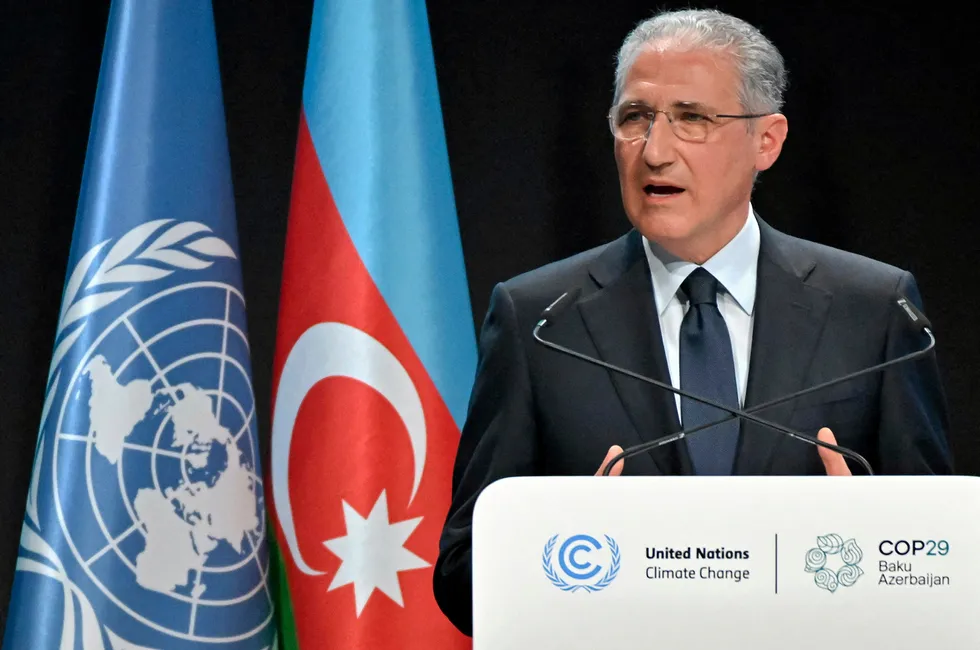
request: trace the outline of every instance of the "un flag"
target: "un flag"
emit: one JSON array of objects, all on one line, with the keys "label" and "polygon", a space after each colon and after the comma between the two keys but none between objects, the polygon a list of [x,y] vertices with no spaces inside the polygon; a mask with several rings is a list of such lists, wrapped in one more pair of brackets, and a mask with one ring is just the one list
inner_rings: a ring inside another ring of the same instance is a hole
[{"label": "un flag", "polygon": [[116,0],[112,5],[72,246],[51,364],[3,649],[267,648],[273,644],[273,607],[267,579],[266,525],[246,322],[211,4],[194,0]]}]

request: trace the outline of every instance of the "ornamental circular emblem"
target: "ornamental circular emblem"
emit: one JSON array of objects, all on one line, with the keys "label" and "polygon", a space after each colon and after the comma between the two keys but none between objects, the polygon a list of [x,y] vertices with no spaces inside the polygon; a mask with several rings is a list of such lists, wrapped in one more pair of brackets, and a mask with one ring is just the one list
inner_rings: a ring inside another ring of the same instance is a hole
[{"label": "ornamental circular emblem", "polygon": [[556,534],[546,541],[542,555],[542,566],[547,579],[556,587],[563,591],[572,592],[583,590],[587,592],[595,592],[607,588],[617,576],[621,565],[621,555],[619,547],[612,537],[604,535],[605,545],[591,535],[579,534],[568,537],[558,544],[560,536]]},{"label": "ornamental circular emblem", "polygon": [[[171,287],[133,306],[101,332],[84,354],[70,379],[57,423],[52,479],[59,522],[73,554],[100,592],[132,617],[157,630],[187,641],[224,641],[251,636],[256,630],[234,629],[234,621],[263,619],[255,610],[272,610],[265,591],[266,557],[258,555],[265,536],[263,503],[255,472],[257,453],[250,432],[254,419],[242,296],[232,287],[211,281]],[[62,466],[79,458],[77,445],[86,445],[84,468],[69,472]],[[201,309],[194,319],[186,319],[187,292]],[[197,386],[193,379],[213,375],[215,385]],[[170,313],[179,313],[185,320],[171,323]],[[87,504],[79,504],[78,493],[88,494]],[[88,422],[76,415],[87,412]]]},{"label": "ornamental circular emblem", "polygon": [[[176,640],[219,644],[242,641],[266,633],[274,610],[266,579],[268,569],[263,492],[260,477],[244,300],[238,288],[218,279],[186,282],[128,294],[135,287],[146,287],[180,269],[193,271],[211,266],[213,259],[234,256],[227,244],[213,237],[187,239],[210,230],[199,223],[147,222],[118,240],[92,274],[105,243],[89,251],[72,275],[58,331],[71,331],[55,354],[54,368],[76,342],[84,349],[55,374],[49,396],[57,391],[49,482],[57,522],[80,573],[71,579],[87,625],[101,603],[111,603],[134,621]],[[31,531],[27,545],[53,562],[59,575],[67,569],[50,545]],[[110,319],[94,320],[93,314],[129,295],[133,304]],[[30,488],[28,518],[36,523],[37,489]],[[128,629],[121,619],[113,625],[118,631]],[[62,374],[67,379],[63,392],[57,388]],[[84,278],[92,290],[81,296]],[[141,260],[150,259],[161,265],[151,267]]]},{"label": "ornamental circular emblem", "polygon": [[846,540],[836,533],[817,537],[817,546],[807,551],[805,561],[805,571],[814,574],[814,583],[820,588],[833,593],[840,587],[852,587],[864,573],[859,565],[864,555],[854,538]]}]

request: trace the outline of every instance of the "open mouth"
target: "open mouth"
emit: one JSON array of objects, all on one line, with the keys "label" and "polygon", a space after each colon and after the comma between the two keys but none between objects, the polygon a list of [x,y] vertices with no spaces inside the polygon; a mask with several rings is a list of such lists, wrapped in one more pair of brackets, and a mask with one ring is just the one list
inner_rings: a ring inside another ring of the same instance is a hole
[{"label": "open mouth", "polygon": [[648,184],[644,186],[644,192],[649,196],[666,196],[679,194],[683,192],[683,188],[665,184]]}]

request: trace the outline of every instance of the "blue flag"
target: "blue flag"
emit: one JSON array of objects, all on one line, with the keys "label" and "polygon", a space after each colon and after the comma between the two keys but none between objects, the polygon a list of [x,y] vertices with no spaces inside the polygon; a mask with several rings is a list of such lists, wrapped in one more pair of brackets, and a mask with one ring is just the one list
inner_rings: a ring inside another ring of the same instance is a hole
[{"label": "blue flag", "polygon": [[54,345],[3,648],[7,650],[265,648],[273,644],[272,602],[268,586],[265,514],[242,285],[213,17],[209,1],[117,0],[112,3],[71,250]]}]

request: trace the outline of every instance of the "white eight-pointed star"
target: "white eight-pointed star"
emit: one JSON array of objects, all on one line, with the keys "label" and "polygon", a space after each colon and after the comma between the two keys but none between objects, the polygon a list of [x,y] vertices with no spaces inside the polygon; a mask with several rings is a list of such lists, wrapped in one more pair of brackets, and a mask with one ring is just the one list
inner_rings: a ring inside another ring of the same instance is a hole
[{"label": "white eight-pointed star", "polygon": [[398,575],[402,571],[428,567],[429,563],[406,549],[404,545],[423,517],[392,523],[389,520],[386,494],[383,490],[366,519],[345,501],[342,502],[347,535],[322,542],[342,562],[328,589],[332,590],[353,583],[355,594],[356,613],[359,617],[374,590],[379,589],[400,606],[404,606]]}]

